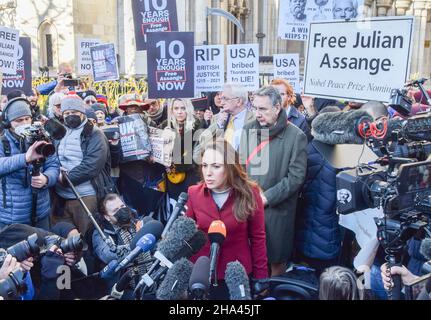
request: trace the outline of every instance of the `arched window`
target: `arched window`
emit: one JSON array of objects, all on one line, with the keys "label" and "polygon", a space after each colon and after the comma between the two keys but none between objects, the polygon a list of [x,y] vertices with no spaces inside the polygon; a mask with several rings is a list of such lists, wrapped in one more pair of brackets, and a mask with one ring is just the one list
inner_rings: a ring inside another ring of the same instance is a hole
[{"label": "arched window", "polygon": [[39,34],[39,63],[41,67],[48,67],[52,69],[58,65],[58,52],[57,48],[58,38],[57,30],[54,24],[48,21],[44,21],[39,27],[38,36]]}]

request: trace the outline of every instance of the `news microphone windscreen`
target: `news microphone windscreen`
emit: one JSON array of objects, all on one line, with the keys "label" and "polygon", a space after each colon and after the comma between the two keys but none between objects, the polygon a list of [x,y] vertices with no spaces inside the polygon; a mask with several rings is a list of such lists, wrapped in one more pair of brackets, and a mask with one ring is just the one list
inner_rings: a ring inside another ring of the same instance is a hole
[{"label": "news microphone windscreen", "polygon": [[182,249],[182,244],[189,241],[193,237],[197,231],[196,223],[192,219],[185,217],[179,217],[174,223],[168,233],[165,239],[163,239],[159,242],[157,246],[157,250],[161,252],[167,259],[171,260],[175,258]]},{"label": "news microphone windscreen", "polygon": [[137,243],[141,238],[147,234],[152,234],[157,239],[155,240],[159,240],[163,231],[164,226],[161,222],[154,220],[143,225],[141,229],[137,232],[132,241],[130,245],[131,251],[135,248]]},{"label": "news microphone windscreen", "polygon": [[245,269],[239,261],[238,261],[228,263],[225,273],[225,281],[228,288],[230,296],[230,300],[251,300],[251,295],[249,279]]},{"label": "news microphone windscreen", "polygon": [[175,239],[179,241],[185,240],[186,241],[190,240],[196,232],[197,228],[196,224],[194,220],[190,218],[185,216],[182,216],[178,218],[173,222],[172,226],[166,235],[166,239]]},{"label": "news microphone windscreen", "polygon": [[210,283],[209,281],[210,263],[210,259],[206,256],[201,256],[196,262],[193,268],[189,283],[189,289],[192,291],[196,289],[201,290],[206,293],[208,292]]},{"label": "news microphone windscreen", "polygon": [[429,238],[427,237],[422,240],[420,247],[420,252],[424,257],[427,260],[431,260],[431,238]]},{"label": "news microphone windscreen", "polygon": [[184,192],[182,192],[179,196],[177,202],[180,205],[185,205],[188,199],[188,194]]},{"label": "news microphone windscreen", "polygon": [[116,285],[116,287],[117,291],[121,292],[125,290],[129,285],[132,279],[132,270],[130,270],[123,274],[123,275],[120,279]]},{"label": "news microphone windscreen", "polygon": [[373,122],[372,116],[364,110],[354,110],[356,111],[342,112],[331,112],[320,114],[312,121],[312,134],[315,140],[331,145],[342,144],[364,144],[364,139],[358,133],[358,126],[360,123]]},{"label": "news microphone windscreen", "polygon": [[183,241],[183,246],[182,244],[181,248],[173,260],[177,260],[181,258],[189,258],[196,254],[206,245],[207,241],[208,241],[207,236],[203,231],[199,230],[198,230],[192,238],[188,241]]},{"label": "news microphone windscreen", "polygon": [[66,128],[57,120],[53,118],[51,119],[50,119],[45,123],[44,128],[54,140],[59,140],[63,139],[66,134]]},{"label": "news microphone windscreen", "polygon": [[225,224],[220,220],[216,220],[218,221],[213,221],[210,226],[208,232],[208,237],[211,243],[217,243],[221,245],[225,239],[227,234],[227,232]]},{"label": "news microphone windscreen", "polygon": [[169,269],[163,281],[160,285],[157,291],[156,295],[157,299],[162,300],[182,300],[187,298],[187,293],[189,281],[193,268],[193,264],[187,259],[184,258],[179,260],[174,263],[171,269]]}]

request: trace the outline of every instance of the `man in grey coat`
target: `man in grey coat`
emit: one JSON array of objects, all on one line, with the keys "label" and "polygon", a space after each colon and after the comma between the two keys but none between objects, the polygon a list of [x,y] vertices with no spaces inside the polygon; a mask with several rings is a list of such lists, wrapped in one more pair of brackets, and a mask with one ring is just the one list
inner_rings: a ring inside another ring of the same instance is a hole
[{"label": "man in grey coat", "polygon": [[275,276],[285,273],[287,262],[290,260],[293,248],[295,218],[298,193],[300,188],[304,181],[306,173],[307,157],[306,149],[307,145],[307,137],[300,129],[290,123],[287,118],[286,112],[282,112],[282,100],[278,91],[272,87],[263,87],[255,93],[252,109],[256,117],[256,121],[245,126],[241,140],[240,153],[242,163],[246,165],[248,175],[259,184],[262,189],[262,197],[265,207],[265,223],[266,227],[268,260],[271,265],[271,275]]}]

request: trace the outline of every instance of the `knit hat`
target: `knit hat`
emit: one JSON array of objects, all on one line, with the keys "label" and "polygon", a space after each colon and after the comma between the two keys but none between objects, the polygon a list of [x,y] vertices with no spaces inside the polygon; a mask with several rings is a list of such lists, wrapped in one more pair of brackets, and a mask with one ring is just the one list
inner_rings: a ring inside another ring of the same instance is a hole
[{"label": "knit hat", "polygon": [[85,104],[84,104],[82,99],[77,95],[69,95],[64,98],[61,102],[61,113],[63,113],[68,110],[75,110],[85,114]]},{"label": "knit hat", "polygon": [[92,110],[94,110],[94,112],[101,111],[106,115],[107,113],[105,105],[101,103],[96,103],[91,106]]},{"label": "knit hat", "polygon": [[107,107],[108,107],[108,98],[104,95],[98,94],[96,98],[97,98],[97,102],[102,103]]},{"label": "knit hat", "polygon": [[83,100],[85,100],[87,97],[92,96],[93,96],[96,100],[97,96],[96,92],[95,92],[91,90],[86,90],[88,91],[78,92],[77,95]]},{"label": "knit hat", "polygon": [[21,117],[28,116],[32,116],[31,110],[29,104],[25,98],[17,98],[10,100],[7,105],[7,109],[4,110],[6,111],[5,118],[10,122]]},{"label": "knit hat", "polygon": [[88,119],[92,119],[97,121],[97,117],[95,111],[91,108],[86,108],[85,113]]}]

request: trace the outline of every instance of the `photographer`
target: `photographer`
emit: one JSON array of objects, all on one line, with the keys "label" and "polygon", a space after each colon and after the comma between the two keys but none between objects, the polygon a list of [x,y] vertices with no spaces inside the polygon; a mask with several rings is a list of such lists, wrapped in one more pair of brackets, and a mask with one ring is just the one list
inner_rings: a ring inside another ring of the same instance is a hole
[{"label": "photographer", "polygon": [[[38,141],[26,149],[25,139],[16,132],[27,126],[30,126],[32,122],[32,115],[29,102],[23,98],[17,98],[8,102],[3,113],[3,123],[5,129],[1,137],[2,145],[0,148],[0,176],[1,180],[0,203],[0,229],[8,225],[16,223],[27,224],[31,224],[35,219],[35,226],[44,229],[49,229],[50,198],[48,189],[54,186],[57,180],[59,173],[59,166],[56,156],[49,156],[44,162],[41,168],[41,175],[31,177],[35,161],[44,160],[44,156],[37,152],[38,147],[48,143],[44,141]],[[33,207],[34,193],[37,190],[37,195],[36,202]]]},{"label": "photographer", "polygon": [[[77,191],[82,197],[83,201],[91,212],[96,212],[98,201],[102,199],[108,193],[112,192],[115,188],[110,177],[110,172],[111,160],[108,142],[105,136],[101,130],[91,124],[85,116],[85,108],[83,100],[75,95],[70,95],[63,99],[61,103],[61,110],[67,130],[66,134],[62,140],[58,143],[58,154],[61,165],[68,173],[69,178],[75,186]],[[91,223],[89,218],[65,178],[63,173],[61,173],[56,186],[56,207],[54,211],[55,217],[55,222],[69,222],[74,224],[81,234],[85,236],[90,227]]]},{"label": "photographer", "polygon": [[66,77],[68,75],[72,73],[73,71],[71,64],[67,63],[61,63],[58,68],[58,76],[57,80],[44,84],[41,85],[36,88],[40,93],[42,95],[50,95],[52,91],[58,92],[62,92],[66,89],[68,89],[63,86],[63,81]]}]

